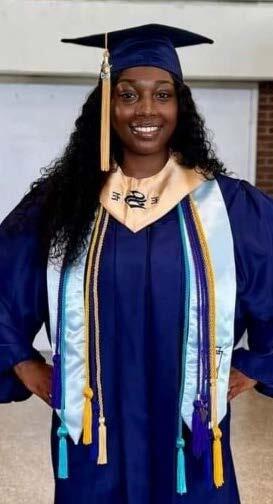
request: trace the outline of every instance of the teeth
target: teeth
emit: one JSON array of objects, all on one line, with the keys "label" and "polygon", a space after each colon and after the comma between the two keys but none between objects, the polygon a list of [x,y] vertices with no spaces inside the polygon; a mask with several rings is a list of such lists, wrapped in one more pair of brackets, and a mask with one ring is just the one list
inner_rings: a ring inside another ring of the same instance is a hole
[{"label": "teeth", "polygon": [[159,130],[159,127],[134,127],[133,130],[137,132],[149,133],[154,132]]}]

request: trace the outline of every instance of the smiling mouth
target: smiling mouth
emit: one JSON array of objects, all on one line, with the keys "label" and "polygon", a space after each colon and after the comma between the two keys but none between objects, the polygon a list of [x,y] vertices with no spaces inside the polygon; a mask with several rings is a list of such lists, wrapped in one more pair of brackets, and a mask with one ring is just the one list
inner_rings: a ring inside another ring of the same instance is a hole
[{"label": "smiling mouth", "polygon": [[139,136],[147,138],[150,138],[154,136],[160,131],[162,127],[154,125],[155,126],[131,126],[130,128],[133,134]]}]

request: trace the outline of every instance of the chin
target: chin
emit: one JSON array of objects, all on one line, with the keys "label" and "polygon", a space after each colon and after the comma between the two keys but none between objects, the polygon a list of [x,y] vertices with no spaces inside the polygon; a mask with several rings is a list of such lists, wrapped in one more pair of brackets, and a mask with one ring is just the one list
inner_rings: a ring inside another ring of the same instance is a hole
[{"label": "chin", "polygon": [[141,144],[135,145],[137,144],[132,145],[128,145],[127,148],[132,152],[133,152],[138,155],[153,155],[163,151],[167,149],[166,145],[161,145],[155,144],[157,145],[148,142],[144,143],[145,142],[141,142]]}]

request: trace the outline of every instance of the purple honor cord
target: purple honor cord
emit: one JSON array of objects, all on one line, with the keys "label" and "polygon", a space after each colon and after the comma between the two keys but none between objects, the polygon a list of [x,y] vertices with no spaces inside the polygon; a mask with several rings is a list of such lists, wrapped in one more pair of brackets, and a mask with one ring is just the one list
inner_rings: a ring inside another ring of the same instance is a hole
[{"label": "purple honor cord", "polygon": [[195,225],[188,196],[183,202],[183,206],[189,239],[191,247],[195,271],[197,295],[197,341],[198,345],[197,366],[197,385],[196,398],[194,402],[194,408],[192,420],[192,429],[193,441],[192,446],[193,452],[196,457],[200,457],[207,449],[209,436],[207,423],[208,417],[208,397],[207,390],[208,380],[207,369],[209,357],[209,346],[208,307],[208,296],[207,281],[204,266],[202,251],[198,234]]},{"label": "purple honor cord", "polygon": [[61,409],[62,384],[61,373],[61,356],[60,352],[62,327],[63,321],[62,313],[63,307],[63,294],[65,271],[65,267],[63,262],[60,274],[59,286],[58,290],[57,313],[56,338],[55,353],[53,357],[53,366],[52,385],[51,396],[52,394],[51,405],[53,409]]}]

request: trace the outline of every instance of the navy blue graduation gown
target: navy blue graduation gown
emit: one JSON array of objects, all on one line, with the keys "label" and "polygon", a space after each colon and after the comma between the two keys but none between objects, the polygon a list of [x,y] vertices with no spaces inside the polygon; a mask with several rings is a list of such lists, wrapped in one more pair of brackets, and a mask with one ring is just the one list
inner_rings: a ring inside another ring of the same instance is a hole
[{"label": "navy blue graduation gown", "polygon": [[[183,262],[176,208],[161,219],[135,234],[110,217],[102,254],[99,284],[102,364],[105,413],[108,431],[108,464],[100,467],[90,460],[90,448],[69,440],[69,480],[56,480],[55,504],[107,504],[198,504],[203,500],[209,504],[240,504],[229,443],[230,410],[222,421],[225,485],[219,490],[207,488],[202,464],[190,454],[190,433],[185,426],[185,436],[188,441],[186,451],[186,463],[188,482],[188,494],[181,497],[176,494],[176,437],[180,375],[180,355],[183,318]],[[249,350],[240,349],[233,352],[233,366],[259,382],[256,389],[273,398],[273,200],[245,181],[219,175],[217,178],[226,204],[234,240],[237,286],[235,321],[235,346],[247,328],[248,334]],[[0,372],[0,400],[4,402],[26,399],[30,394],[19,382],[12,371],[12,366],[28,358],[40,358],[39,354],[32,346],[32,340],[44,321],[48,328],[48,314],[46,284],[46,262],[43,258],[35,231],[39,219],[35,212],[33,219],[29,219],[23,230],[15,235],[9,230],[13,214],[0,227],[0,341],[1,349]],[[52,422],[52,458],[55,476],[57,471],[58,443],[56,431],[60,421],[54,412]]]}]

